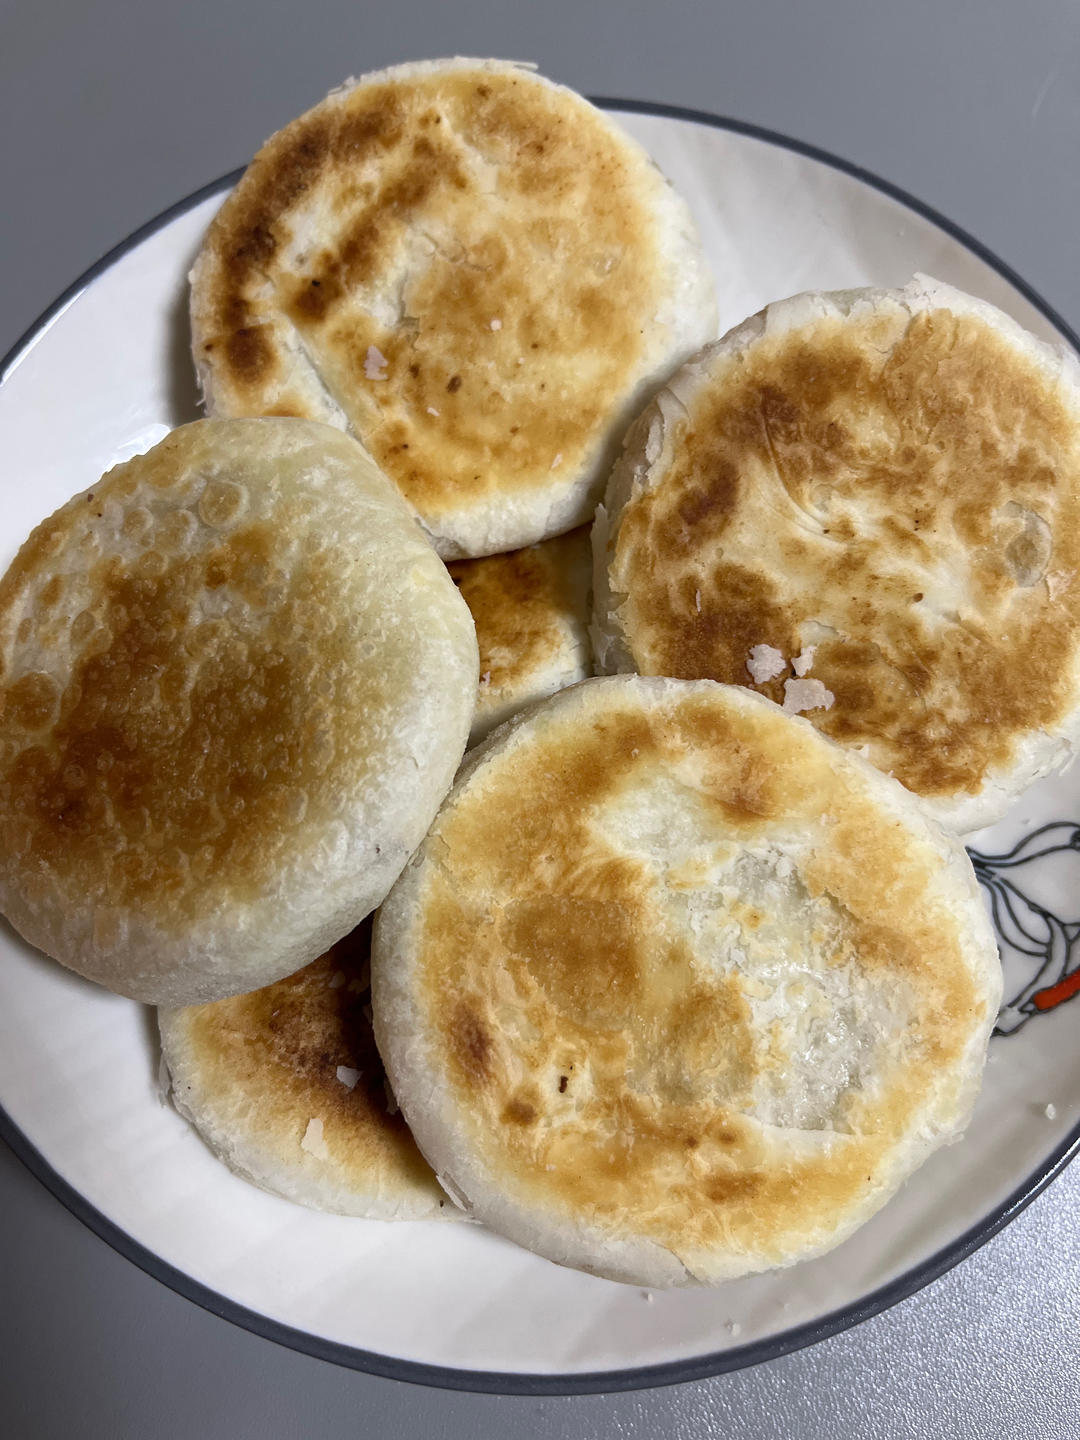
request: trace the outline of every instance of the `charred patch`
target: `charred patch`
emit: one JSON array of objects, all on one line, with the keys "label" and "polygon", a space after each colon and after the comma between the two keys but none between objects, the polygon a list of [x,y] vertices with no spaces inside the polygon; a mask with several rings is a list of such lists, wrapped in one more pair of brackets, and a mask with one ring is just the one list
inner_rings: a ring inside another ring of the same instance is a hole
[{"label": "charred patch", "polygon": [[274,352],[266,336],[265,327],[249,327],[245,326],[231,333],[225,341],[225,346],[228,364],[236,379],[243,383],[252,385],[264,382],[278,368]]}]

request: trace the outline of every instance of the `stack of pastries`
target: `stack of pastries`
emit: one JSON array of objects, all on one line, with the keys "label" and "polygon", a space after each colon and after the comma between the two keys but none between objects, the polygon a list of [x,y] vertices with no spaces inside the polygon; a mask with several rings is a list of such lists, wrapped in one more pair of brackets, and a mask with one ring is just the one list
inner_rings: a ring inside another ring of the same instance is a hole
[{"label": "stack of pastries", "polygon": [[997,949],[960,836],[999,817],[1026,785],[1073,755],[1080,727],[1080,370],[991,306],[920,275],[902,289],[803,294],[778,301],[718,338],[713,283],[688,205],[612,118],[524,65],[459,59],[406,65],[351,81],[267,141],[212,223],[191,275],[192,346],[208,415],[104,476],[33,531],[0,586],[0,909],[30,942],[75,971],[158,1009],[174,1104],[237,1174],[300,1203],[378,1220],[469,1216],[553,1261],[648,1287],[714,1282],[822,1254],[875,1212],[933,1149],[962,1132],[975,1101],[1002,986]]}]

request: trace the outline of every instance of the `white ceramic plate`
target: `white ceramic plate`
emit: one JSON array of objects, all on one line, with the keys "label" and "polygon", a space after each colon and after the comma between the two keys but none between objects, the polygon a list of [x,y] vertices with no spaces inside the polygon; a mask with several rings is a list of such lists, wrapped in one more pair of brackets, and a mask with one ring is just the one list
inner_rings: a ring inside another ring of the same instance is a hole
[{"label": "white ceramic plate", "polygon": [[[1030,1199],[1080,1145],[1080,1004],[1066,1004],[1080,986],[1080,766],[1074,776],[1038,784],[1001,824],[978,838],[978,864],[1003,935],[1008,1001],[975,1118],[964,1141],[936,1155],[880,1214],[842,1247],[818,1261],[712,1290],[648,1293],[556,1267],[474,1227],[433,1223],[382,1224],[313,1213],[253,1189],[226,1171],[158,1095],[156,1030],[151,1012],[65,973],[0,926],[0,1131],[41,1178],[111,1244],[182,1293],[253,1330],[338,1362],[423,1382],[478,1389],[563,1392],[620,1388],[689,1379],[761,1360],[830,1333],[903,1297],[973,1249]],[[610,102],[695,208],[719,284],[722,329],[774,299],[802,290],[901,283],[922,270],[994,302],[1041,336],[1077,343],[1039,298],[966,236],[880,182],[799,146],[713,119]],[[198,412],[188,353],[185,277],[203,232],[227,189],[222,181],[152,223],[88,273],[11,353],[0,382],[0,427],[7,464],[0,515],[0,569],[35,523],[117,461],[140,451]]]}]

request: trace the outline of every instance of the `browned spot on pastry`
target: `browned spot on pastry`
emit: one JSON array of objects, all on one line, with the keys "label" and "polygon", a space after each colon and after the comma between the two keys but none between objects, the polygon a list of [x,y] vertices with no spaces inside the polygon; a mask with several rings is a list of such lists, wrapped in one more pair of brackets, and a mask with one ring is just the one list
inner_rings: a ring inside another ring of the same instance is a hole
[{"label": "browned spot on pastry", "polygon": [[454,1009],[454,1049],[461,1067],[474,1083],[481,1083],[490,1078],[491,1039],[480,1017],[462,999]]},{"label": "browned spot on pastry", "polygon": [[503,1121],[518,1125],[530,1125],[537,1119],[537,1113],[535,1107],[530,1103],[515,1097],[509,1101],[503,1112]]},{"label": "browned spot on pastry", "polygon": [[277,369],[276,359],[263,327],[245,326],[232,330],[225,342],[229,363],[244,383],[251,384],[264,380]]}]

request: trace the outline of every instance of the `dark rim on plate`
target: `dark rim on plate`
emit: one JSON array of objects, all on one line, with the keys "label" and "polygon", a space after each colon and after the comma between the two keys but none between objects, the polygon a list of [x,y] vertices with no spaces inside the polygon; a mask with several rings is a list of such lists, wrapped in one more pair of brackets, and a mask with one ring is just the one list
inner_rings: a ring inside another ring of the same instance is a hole
[{"label": "dark rim on plate", "polygon": [[[531,1374],[457,1369],[391,1357],[341,1344],[283,1324],[220,1295],[169,1264],[126,1233],[61,1177],[0,1106],[0,1136],[31,1172],[77,1218],[116,1251],[152,1277],[209,1312],[267,1339],[331,1363],[392,1379],[463,1391],[526,1395],[579,1395],[630,1390],[698,1380],[756,1365],[830,1337],[893,1306],[933,1281],[981,1246],[1024,1209],[1080,1151],[1079,1124],[1003,1203],[940,1251],[880,1289],[821,1318],[759,1341],[699,1357],[619,1370],[563,1374]],[[992,268],[1029,301],[1079,353],[1080,336],[1028,283],[983,244],[929,206],[879,176],[815,146],[742,121],[661,103],[593,96],[594,103],[609,110],[651,115],[725,130],[787,150],[835,169],[896,201],[936,226]],[[209,197],[236,184],[242,168],[208,184],[141,226],[89,268],[32,324],[0,362],[0,384],[59,316],[90,284],[143,241]]]}]

